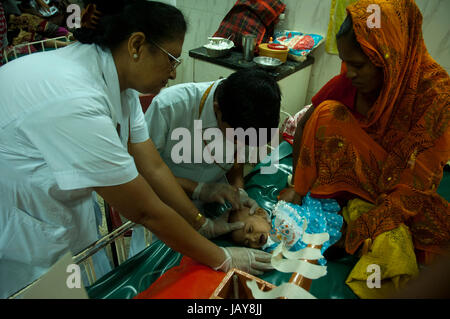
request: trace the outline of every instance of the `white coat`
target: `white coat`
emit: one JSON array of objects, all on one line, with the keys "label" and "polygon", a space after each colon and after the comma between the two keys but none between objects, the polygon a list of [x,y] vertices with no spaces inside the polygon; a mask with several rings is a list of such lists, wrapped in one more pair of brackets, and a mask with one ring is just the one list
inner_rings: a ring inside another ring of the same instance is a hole
[{"label": "white coat", "polygon": [[[194,163],[195,142],[193,139],[195,135],[194,120],[201,120],[203,132],[208,128],[218,128],[218,123],[214,111],[214,93],[220,81],[215,82],[193,83],[180,84],[165,89],[153,99],[151,104],[145,114],[145,119],[149,131],[150,139],[152,140],[164,161],[172,171],[175,176],[192,180],[199,182],[212,182],[225,181],[225,175],[228,170],[232,168],[233,163],[220,163],[220,166],[213,163],[206,163],[204,155],[201,163]],[[184,128],[190,132],[191,139],[191,158],[190,163],[175,163],[172,154],[172,149],[183,139],[171,136],[175,129]],[[212,89],[207,96],[202,112],[199,117],[199,107],[203,96],[205,92],[213,83]],[[226,153],[226,143],[230,143],[227,139],[223,139],[223,144],[224,148],[223,153]],[[205,147],[205,143],[199,143],[204,153],[208,151]],[[234,151],[234,144],[231,143],[231,150]],[[223,157],[222,162],[227,161]],[[234,160],[233,156],[230,160]]]},{"label": "white coat", "polygon": [[0,68],[0,290],[0,298],[7,297],[39,277],[67,251],[76,254],[98,238],[92,198],[93,187],[118,185],[129,182],[139,175],[133,159],[127,152],[129,126],[131,122],[131,142],[137,143],[148,140],[148,132],[136,91],[128,90],[121,93],[116,69],[111,52],[97,46],[77,43],[64,48],[44,53],[36,53],[13,61]]},{"label": "white coat", "polygon": [[[226,148],[231,147],[231,160],[234,160],[233,153],[235,145],[227,139],[223,138],[223,156],[220,165],[204,162],[205,156],[200,164],[194,162],[195,143],[194,139],[195,133],[194,120],[201,120],[203,132],[208,128],[217,128],[218,124],[214,110],[214,94],[220,81],[214,82],[192,83],[179,84],[162,90],[153,100],[145,114],[145,119],[149,132],[150,137],[164,161],[175,176],[205,183],[218,182],[228,183],[226,177],[226,172],[233,167],[233,163],[226,163]],[[172,133],[179,128],[185,128],[190,132],[191,140],[191,159],[189,163],[176,163],[172,156],[172,149],[184,139],[177,137],[172,138]],[[130,258],[145,248],[144,229],[138,225],[133,231],[129,256]],[[199,112],[202,97],[212,84],[211,90],[207,96],[200,117]],[[202,202],[194,201],[197,207],[202,211]],[[209,151],[202,142],[200,144],[204,152]],[[205,142],[210,143],[211,139]]]}]

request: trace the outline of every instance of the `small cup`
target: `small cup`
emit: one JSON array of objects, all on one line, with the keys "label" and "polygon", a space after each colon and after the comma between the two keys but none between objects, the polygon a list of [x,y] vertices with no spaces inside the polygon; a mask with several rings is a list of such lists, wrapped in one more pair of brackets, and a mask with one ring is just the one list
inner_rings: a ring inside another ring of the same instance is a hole
[{"label": "small cup", "polygon": [[243,34],[242,37],[242,41],[244,60],[247,61],[252,61],[254,56],[254,52],[256,44],[256,35],[252,34]]}]

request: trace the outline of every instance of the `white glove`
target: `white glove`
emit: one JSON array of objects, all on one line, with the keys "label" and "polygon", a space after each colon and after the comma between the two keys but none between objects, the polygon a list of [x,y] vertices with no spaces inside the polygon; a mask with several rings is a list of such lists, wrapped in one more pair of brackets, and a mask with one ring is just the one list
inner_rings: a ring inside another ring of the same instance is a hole
[{"label": "white glove", "polygon": [[225,261],[218,267],[214,268],[214,270],[219,270],[227,272],[233,268],[237,268],[250,274],[255,275],[262,275],[266,271],[274,269],[274,268],[271,264],[271,254],[265,252],[261,250],[254,249],[241,247],[219,247],[223,249],[227,257]]},{"label": "white glove", "polygon": [[256,201],[249,197],[247,192],[244,189],[240,188],[239,189],[240,203],[245,206],[251,208],[250,213],[251,216],[253,214],[255,209],[259,207],[259,206]]},{"label": "white glove", "polygon": [[223,204],[225,204],[225,199],[231,204],[233,209],[240,209],[240,198],[238,189],[228,184],[222,183],[205,183],[199,182],[192,195],[192,199],[196,200],[200,200],[207,203],[216,202]]},{"label": "white glove", "polygon": [[243,222],[228,223],[229,211],[217,218],[213,219],[206,218],[206,222],[202,225],[200,229],[198,230],[200,234],[209,239],[215,238],[230,232],[234,230],[240,229],[244,227],[245,223]]},{"label": "white glove", "polygon": [[[256,209],[260,208],[260,207],[256,201],[249,197],[247,193],[244,189],[240,188],[239,187],[240,198],[241,204],[250,208],[249,214],[252,215],[255,213]],[[266,214],[266,220],[271,223],[271,219],[268,213],[264,209],[264,211]]]}]

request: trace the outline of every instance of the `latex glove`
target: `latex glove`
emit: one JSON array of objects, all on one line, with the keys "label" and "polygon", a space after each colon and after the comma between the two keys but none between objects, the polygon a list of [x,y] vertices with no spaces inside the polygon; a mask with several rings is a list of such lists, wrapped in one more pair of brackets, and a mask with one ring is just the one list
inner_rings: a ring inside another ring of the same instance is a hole
[{"label": "latex glove", "polygon": [[237,268],[246,272],[253,275],[262,275],[266,271],[274,269],[274,268],[271,264],[271,254],[265,252],[261,250],[254,249],[241,247],[219,247],[223,249],[227,257],[225,261],[219,267],[213,268],[216,270],[221,270],[227,272],[233,268]]},{"label": "latex glove", "polygon": [[195,189],[192,196],[193,200],[200,200],[207,203],[216,202],[224,204],[226,200],[231,204],[233,209],[239,209],[241,208],[239,192],[237,188],[225,183],[204,183],[200,182]]},{"label": "latex glove", "polygon": [[240,188],[239,189],[240,203],[245,206],[251,208],[251,213],[250,211],[251,216],[253,214],[255,209],[259,206],[255,200],[249,197],[247,193],[244,189]]},{"label": "latex glove", "polygon": [[[247,193],[244,189],[240,188],[239,189],[241,204],[250,208],[249,214],[252,215],[255,213],[256,209],[260,208],[260,207],[256,201],[249,197]],[[268,214],[266,210],[262,209],[265,213],[266,215],[266,219],[270,224],[271,220],[270,215]]]},{"label": "latex glove", "polygon": [[228,223],[229,215],[229,211],[217,218],[213,219],[206,218],[206,222],[203,224],[199,230],[200,234],[209,239],[215,238],[230,232],[234,230],[240,229],[244,227],[245,223],[243,222]]}]

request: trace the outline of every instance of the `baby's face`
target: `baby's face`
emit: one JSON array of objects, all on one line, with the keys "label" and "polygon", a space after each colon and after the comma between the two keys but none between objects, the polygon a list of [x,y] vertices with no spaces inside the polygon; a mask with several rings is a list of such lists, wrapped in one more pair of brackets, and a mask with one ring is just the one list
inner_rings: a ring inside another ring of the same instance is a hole
[{"label": "baby's face", "polygon": [[247,207],[243,207],[242,209],[231,213],[232,216],[230,221],[235,222],[241,221],[245,224],[242,229],[236,230],[231,233],[232,239],[235,242],[244,246],[257,249],[260,248],[266,244],[271,228],[271,225],[266,219],[265,211],[260,208],[256,209],[254,215],[249,215],[250,209]]}]

